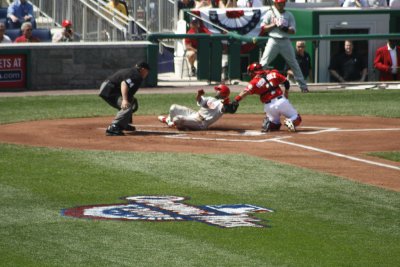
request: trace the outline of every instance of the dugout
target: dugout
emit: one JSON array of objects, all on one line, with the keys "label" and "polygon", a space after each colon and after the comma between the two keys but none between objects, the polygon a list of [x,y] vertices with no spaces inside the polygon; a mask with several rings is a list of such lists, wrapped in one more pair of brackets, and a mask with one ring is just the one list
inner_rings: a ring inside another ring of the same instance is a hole
[{"label": "dugout", "polygon": [[[363,34],[373,35],[382,34],[400,33],[400,10],[385,8],[334,8],[316,8],[312,9],[302,8],[287,8],[296,17],[297,31],[296,36],[322,35]],[[316,77],[316,82],[330,82],[330,77],[328,69],[331,57],[343,49],[344,44],[344,40],[322,40],[320,41],[307,41],[307,52],[312,56],[313,60],[314,77]],[[354,50],[364,57],[368,63],[368,80],[372,81],[377,80],[378,73],[374,71],[373,64],[376,49],[386,43],[386,40],[376,39],[365,39],[363,40],[354,40]]]}]

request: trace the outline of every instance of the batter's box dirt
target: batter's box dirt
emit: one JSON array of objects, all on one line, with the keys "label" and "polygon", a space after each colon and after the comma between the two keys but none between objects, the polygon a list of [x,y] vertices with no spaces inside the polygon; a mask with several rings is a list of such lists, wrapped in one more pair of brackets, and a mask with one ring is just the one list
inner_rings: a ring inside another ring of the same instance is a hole
[{"label": "batter's box dirt", "polygon": [[179,131],[167,127],[158,121],[156,116],[135,116],[133,121],[138,131],[119,137],[105,136],[105,129],[113,118],[87,118],[26,122],[0,125],[0,142],[38,146],[77,149],[161,152],[224,154],[244,154],[315,170],[382,187],[400,192],[400,163],[369,156],[368,153],[382,151],[400,151],[400,118],[386,118],[343,116],[316,116],[304,115],[302,124],[295,133],[287,132],[283,125],[281,131],[261,134],[260,129],[264,114],[236,114],[226,115],[215,124],[207,131]]}]

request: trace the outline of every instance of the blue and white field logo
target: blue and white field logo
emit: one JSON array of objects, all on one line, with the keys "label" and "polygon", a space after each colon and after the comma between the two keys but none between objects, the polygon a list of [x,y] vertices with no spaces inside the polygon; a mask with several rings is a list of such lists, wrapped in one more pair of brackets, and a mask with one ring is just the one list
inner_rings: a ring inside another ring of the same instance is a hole
[{"label": "blue and white field logo", "polygon": [[272,210],[248,204],[219,205],[193,206],[181,203],[188,198],[175,196],[133,196],[124,198],[128,201],[128,204],[115,204],[107,205],[85,206],[77,207],[63,210],[62,215],[80,218],[115,220],[167,221],[196,221],[225,228],[240,227],[266,227],[261,224],[262,220],[248,215],[248,213],[258,213],[273,212]]}]

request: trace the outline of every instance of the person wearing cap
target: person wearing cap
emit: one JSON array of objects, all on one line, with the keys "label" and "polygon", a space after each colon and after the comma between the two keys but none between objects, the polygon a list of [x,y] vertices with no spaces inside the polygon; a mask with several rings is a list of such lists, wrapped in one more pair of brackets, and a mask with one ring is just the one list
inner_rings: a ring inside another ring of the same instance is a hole
[{"label": "person wearing cap", "polygon": [[110,76],[101,84],[99,96],[105,100],[109,105],[119,110],[115,118],[106,130],[106,136],[119,136],[124,135],[123,131],[136,131],[135,127],[131,125],[132,121],[132,114],[138,110],[138,101],[134,96],[142,82],[148,75],[150,68],[146,62],[141,62],[133,67],[119,70]]},{"label": "person wearing cap", "polygon": [[274,0],[274,6],[269,10],[268,10],[263,18],[261,25],[263,33],[268,33],[269,37],[262,56],[260,62],[264,69],[268,68],[270,64],[277,56],[279,53],[283,57],[290,68],[293,72],[294,78],[298,84],[302,92],[308,92],[308,87],[300,68],[295,56],[295,53],[289,36],[296,33],[296,23],[293,14],[285,9],[286,0]]},{"label": "person wearing cap", "polygon": [[158,120],[163,123],[167,124],[168,127],[173,128],[175,127],[179,130],[205,130],[209,128],[209,126],[217,121],[226,113],[235,113],[237,108],[237,107],[232,106],[229,99],[230,91],[229,87],[223,84],[214,87],[216,94],[214,97],[208,96],[204,96],[205,94],[203,89],[198,89],[196,96],[196,103],[201,108],[197,111],[187,107],[175,104],[171,105],[168,116],[164,116],[162,115],[158,116]]},{"label": "person wearing cap", "polygon": [[[197,53],[198,43],[197,39],[187,38],[185,38],[184,42],[186,50],[186,56],[189,62],[190,67],[191,71],[190,74],[191,76],[195,76],[197,71],[195,66],[195,62],[197,59]],[[197,34],[202,33],[211,34],[211,32],[205,27],[200,24],[202,24],[200,20],[195,17],[192,17],[189,30],[188,29],[187,34]]]},{"label": "person wearing cap", "polygon": [[57,32],[53,35],[52,42],[71,42],[75,39],[74,38],[72,27],[72,22],[69,20],[63,20],[62,25],[63,29],[62,30]]},{"label": "person wearing cap", "polygon": [[396,45],[396,40],[388,40],[384,46],[378,48],[375,55],[374,62],[374,66],[379,72],[379,81],[400,81],[400,46]]}]

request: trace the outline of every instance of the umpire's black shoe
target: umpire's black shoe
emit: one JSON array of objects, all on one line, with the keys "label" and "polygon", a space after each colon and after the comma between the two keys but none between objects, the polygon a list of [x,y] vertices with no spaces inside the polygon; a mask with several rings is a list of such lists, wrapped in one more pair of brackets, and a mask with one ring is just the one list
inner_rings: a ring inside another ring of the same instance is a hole
[{"label": "umpire's black shoe", "polygon": [[126,131],[132,131],[130,132],[136,131],[136,130],[135,126],[134,126],[130,124],[129,124],[123,129]]},{"label": "umpire's black shoe", "polygon": [[106,130],[106,135],[109,136],[122,136],[124,135],[121,129],[118,125],[114,124],[110,124]]}]

